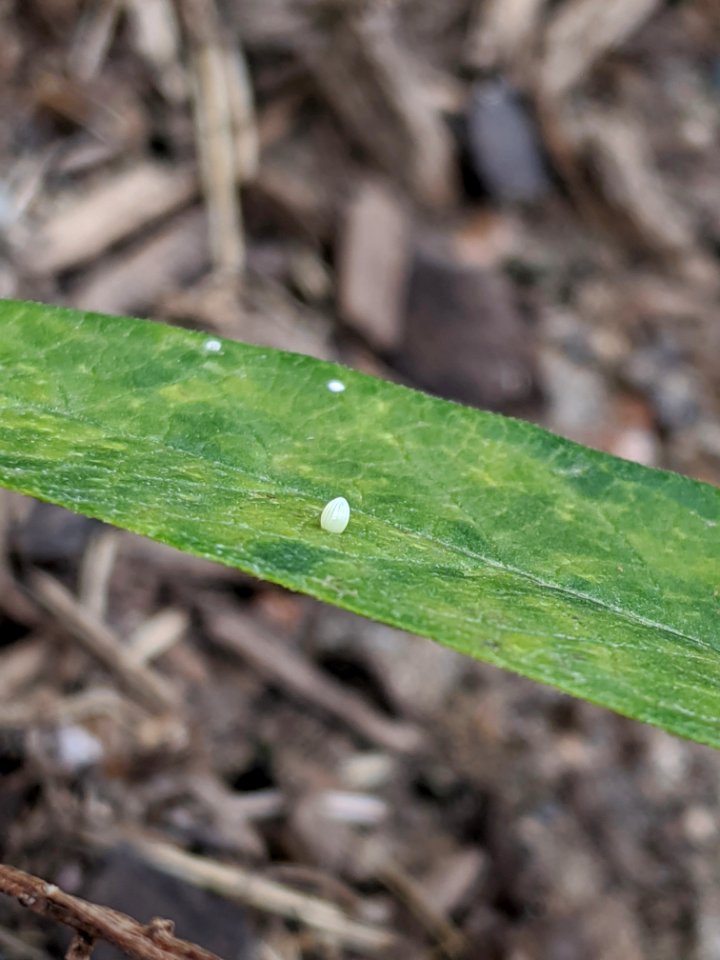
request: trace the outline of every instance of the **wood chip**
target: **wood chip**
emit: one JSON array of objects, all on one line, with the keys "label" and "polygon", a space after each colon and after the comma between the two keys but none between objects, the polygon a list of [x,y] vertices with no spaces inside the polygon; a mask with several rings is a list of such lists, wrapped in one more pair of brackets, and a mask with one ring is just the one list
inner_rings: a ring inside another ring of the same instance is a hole
[{"label": "wood chip", "polygon": [[581,80],[604,54],[625,42],[661,5],[660,0],[574,0],[559,7],[547,30],[545,41],[545,54],[538,73],[543,94],[551,99],[560,97]]},{"label": "wood chip", "polygon": [[28,270],[35,274],[50,274],[74,268],[93,259],[116,243],[133,235],[149,224],[188,204],[198,193],[197,173],[191,168],[178,166],[171,169],[155,162],[142,162],[66,200],[60,198],[55,212],[45,221],[32,245],[25,253]]},{"label": "wood chip", "polygon": [[518,408],[532,397],[536,381],[534,340],[531,329],[521,316],[511,284],[499,270],[475,268],[462,261],[453,248],[452,239],[443,234],[425,234],[419,241],[409,285],[403,344],[398,363],[400,370],[420,387],[450,399],[495,409]]},{"label": "wood chip", "polygon": [[368,14],[351,12],[336,18],[329,29],[313,32],[313,38],[300,51],[322,94],[354,139],[383,170],[400,181],[423,203],[433,207],[445,207],[451,203],[455,192],[455,176],[451,138],[443,118],[429,97],[424,95],[421,71],[397,41],[394,25],[382,8],[374,8]]},{"label": "wood chip", "polygon": [[120,0],[97,0],[99,1],[87,8],[81,18],[69,54],[69,68],[81,81],[88,82],[99,73],[105,60],[114,35],[120,11]]},{"label": "wood chip", "polygon": [[165,608],[148,619],[129,636],[126,645],[129,654],[139,664],[152,662],[170,649],[182,639],[189,626],[189,616],[184,610],[177,608]]},{"label": "wood chip", "polygon": [[690,252],[695,244],[693,227],[685,210],[677,204],[669,194],[658,172],[649,146],[640,127],[623,116],[594,111],[585,117],[582,126],[584,134],[585,151],[592,164],[605,198],[626,220],[635,236],[629,237],[634,246],[638,240],[649,250],[662,255],[675,255]]},{"label": "wood chip", "polygon": [[340,252],[339,283],[340,310],[343,317],[380,350],[391,350],[397,346],[401,334],[405,292],[410,265],[410,218],[405,204],[387,187],[375,181],[367,181],[360,186],[347,211]]},{"label": "wood chip", "polygon": [[177,14],[172,0],[123,0],[130,27],[130,37],[137,51],[154,70],[163,93],[172,102],[183,102],[188,94],[187,84],[181,65],[181,38]]},{"label": "wood chip", "polygon": [[478,7],[477,16],[468,33],[465,55],[467,66],[477,70],[488,70],[506,67],[519,68],[521,72],[530,56],[534,42],[538,38],[540,20],[548,0],[488,0]]},{"label": "wood chip", "polygon": [[138,315],[149,312],[168,291],[197,278],[209,265],[209,253],[206,240],[207,232],[207,219],[204,210],[197,207],[176,215],[152,234],[114,256],[103,258],[96,267],[84,274],[80,282],[70,287],[66,300],[68,304],[79,309],[109,313]]},{"label": "wood chip", "polygon": [[447,916],[468,902],[471,895],[477,895],[477,888],[483,878],[487,876],[490,868],[490,862],[488,856],[478,849],[469,847],[448,855],[433,863],[431,872],[422,878],[421,887],[427,900],[441,916]]},{"label": "wood chip", "polygon": [[37,678],[47,661],[47,646],[45,641],[39,637],[35,636],[18,642],[3,650],[0,654],[0,701],[8,701],[29,685],[37,683]]}]

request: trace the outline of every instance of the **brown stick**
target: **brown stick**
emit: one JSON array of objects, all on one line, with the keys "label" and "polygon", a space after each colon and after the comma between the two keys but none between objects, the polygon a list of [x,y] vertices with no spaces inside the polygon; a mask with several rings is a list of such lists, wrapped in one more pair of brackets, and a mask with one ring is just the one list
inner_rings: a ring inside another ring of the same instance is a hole
[{"label": "brown stick", "polygon": [[246,660],[261,674],[295,696],[319,706],[362,734],[365,738],[386,749],[403,753],[415,752],[423,746],[423,736],[419,728],[412,724],[386,717],[359,696],[328,677],[298,651],[283,644],[262,630],[249,618],[238,613],[235,609],[213,597],[201,602],[210,639],[225,650]]},{"label": "brown stick", "polygon": [[[81,899],[66,893],[39,878],[7,865],[0,864],[0,893],[17,898],[21,905],[40,915],[64,924],[75,930],[77,934],[68,957],[89,956],[89,947],[95,940],[103,940],[117,947],[133,960],[220,960],[216,955],[195,944],[176,938],[172,932],[172,922],[165,920],[155,919],[145,926],[125,914]],[[76,953],[83,948],[86,953]]]},{"label": "brown stick", "polygon": [[55,617],[59,625],[69,632],[86,651],[100,662],[122,683],[135,700],[156,714],[172,712],[176,705],[172,692],[161,676],[146,666],[138,664],[122,645],[105,623],[92,616],[59,581],[41,571],[35,571],[30,578],[30,586],[35,597],[49,613]]}]

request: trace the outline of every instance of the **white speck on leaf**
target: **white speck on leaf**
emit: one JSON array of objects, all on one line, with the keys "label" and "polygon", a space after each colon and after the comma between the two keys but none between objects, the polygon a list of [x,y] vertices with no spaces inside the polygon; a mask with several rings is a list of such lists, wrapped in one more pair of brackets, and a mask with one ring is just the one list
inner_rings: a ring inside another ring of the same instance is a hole
[{"label": "white speck on leaf", "polygon": [[221,341],[215,338],[206,340],[203,346],[204,351],[208,353],[217,353],[221,352],[222,346]]},{"label": "white speck on leaf", "polygon": [[336,379],[334,379],[327,382],[327,389],[332,393],[338,394],[343,392],[346,390],[346,386],[343,382]]},{"label": "white speck on leaf", "polygon": [[343,497],[337,497],[327,503],[321,514],[320,520],[320,524],[323,530],[327,532],[338,534],[343,532],[348,525],[350,517],[350,507],[348,501]]}]

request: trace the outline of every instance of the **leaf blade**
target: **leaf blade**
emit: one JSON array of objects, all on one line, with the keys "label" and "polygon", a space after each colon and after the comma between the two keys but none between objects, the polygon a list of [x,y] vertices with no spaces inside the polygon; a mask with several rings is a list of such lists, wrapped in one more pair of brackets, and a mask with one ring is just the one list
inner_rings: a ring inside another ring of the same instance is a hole
[{"label": "leaf blade", "polygon": [[[225,341],[158,324],[7,301],[0,304],[0,483],[77,510],[414,632],[424,634],[469,654],[683,735],[720,747],[720,490],[684,477],[638,466],[557,438],[530,424],[459,406],[314,359]],[[335,495],[348,498],[353,512],[346,532],[336,537],[319,529],[320,510]]]}]

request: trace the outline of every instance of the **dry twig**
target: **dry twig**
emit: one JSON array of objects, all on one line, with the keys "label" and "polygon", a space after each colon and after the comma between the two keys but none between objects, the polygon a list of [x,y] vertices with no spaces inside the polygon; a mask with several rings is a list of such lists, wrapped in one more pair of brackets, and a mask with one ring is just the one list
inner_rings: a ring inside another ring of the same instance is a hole
[{"label": "dry twig", "polygon": [[67,955],[74,960],[89,956],[88,943],[103,940],[117,947],[133,960],[218,960],[216,955],[195,944],[175,938],[171,921],[156,919],[145,925],[118,911],[91,903],[66,893],[39,878],[7,865],[0,864],[0,893],[17,898],[21,905],[40,915],[64,924],[76,931],[77,935]]},{"label": "dry twig", "polygon": [[136,662],[105,623],[92,616],[58,581],[46,574],[35,571],[31,578],[31,588],[42,605],[57,618],[59,625],[72,635],[86,651],[98,660],[118,678],[134,698],[154,713],[164,713],[175,709],[175,700],[162,678],[149,668]]},{"label": "dry twig", "polygon": [[454,924],[432,904],[421,887],[402,869],[397,865],[388,862],[379,870],[378,877],[407,907],[437,942],[445,957],[454,958],[464,953],[468,945],[465,938]]},{"label": "dry twig", "polygon": [[403,752],[417,751],[423,741],[418,727],[384,717],[360,697],[330,678],[296,651],[281,643],[260,630],[255,623],[213,598],[204,602],[203,607],[211,638],[226,650],[250,662],[260,673],[292,694],[319,707],[337,717],[370,741],[386,749]]},{"label": "dry twig", "polygon": [[95,940],[78,931],[73,938],[66,952],[65,960],[90,960],[95,942]]}]

